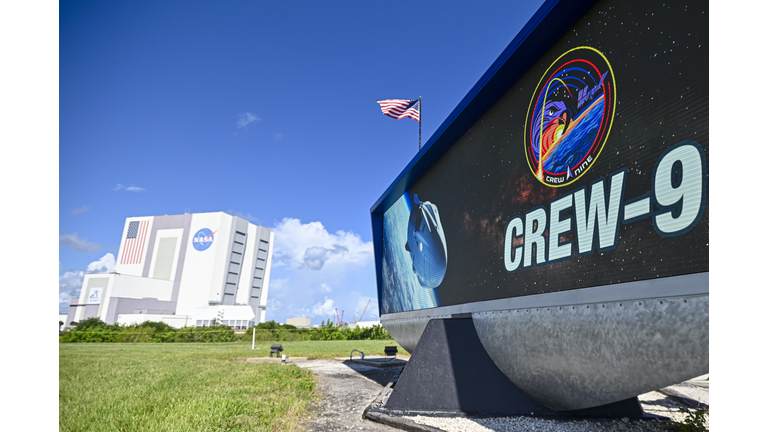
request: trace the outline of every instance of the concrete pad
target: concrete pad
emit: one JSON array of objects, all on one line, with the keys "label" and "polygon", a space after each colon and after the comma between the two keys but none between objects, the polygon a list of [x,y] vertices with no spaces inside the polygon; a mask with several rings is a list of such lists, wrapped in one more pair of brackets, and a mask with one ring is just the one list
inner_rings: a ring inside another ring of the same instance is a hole
[{"label": "concrete pad", "polygon": [[[268,357],[264,358],[250,358],[246,359],[246,362],[253,363],[281,363],[283,359],[272,357],[272,358]],[[287,357],[285,363],[294,363],[305,362],[307,361],[307,357]]]},{"label": "concrete pad", "polygon": [[345,430],[353,430],[357,432],[402,432],[402,428],[396,428],[368,420],[363,419],[363,413],[372,401],[381,391],[383,386],[392,381],[392,377],[400,372],[400,368],[381,368],[348,362],[348,357],[340,361],[328,360],[312,360],[298,364],[297,366],[311,370],[317,381],[317,390],[321,398],[310,409],[314,412],[309,422],[305,424],[303,430],[310,432],[335,432]]},{"label": "concrete pad", "polygon": [[709,374],[704,374],[706,375],[699,376],[685,382],[700,382],[704,381],[709,382]]},{"label": "concrete pad", "polygon": [[352,359],[348,358],[336,358],[335,360],[347,363],[363,365],[368,366],[381,368],[394,367],[403,367],[407,364],[406,360],[389,357],[390,358],[382,357],[365,357],[363,361],[359,357],[357,358],[353,357]]},{"label": "concrete pad", "polygon": [[659,392],[669,397],[686,406],[697,409],[709,409],[709,373],[687,381],[660,389]]},{"label": "concrete pad", "polygon": [[709,389],[707,385],[706,387],[695,385],[691,385],[687,382],[663,388],[658,391],[689,407],[700,409],[709,407]]}]

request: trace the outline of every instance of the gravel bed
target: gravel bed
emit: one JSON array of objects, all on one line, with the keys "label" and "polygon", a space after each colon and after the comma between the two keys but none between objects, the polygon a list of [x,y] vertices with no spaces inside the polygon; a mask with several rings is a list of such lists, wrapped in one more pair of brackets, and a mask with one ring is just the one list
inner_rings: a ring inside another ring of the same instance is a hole
[{"label": "gravel bed", "polygon": [[[655,420],[629,421],[629,419],[606,421],[572,420],[550,420],[528,417],[460,418],[462,417],[447,418],[416,416],[405,417],[417,423],[434,427],[447,432],[489,432],[493,431],[504,432],[532,431],[541,432],[594,432],[615,431],[638,432],[668,432],[669,430],[663,422]],[[674,421],[682,422],[687,416],[678,409],[685,406],[678,403],[659,392],[650,392],[638,397],[646,413],[667,417]]]},{"label": "gravel bed", "polygon": [[[352,430],[374,432],[395,432],[399,430],[419,430],[418,424],[427,426],[447,432],[486,432],[490,431],[583,432],[623,431],[632,432],[668,432],[666,425],[657,420],[614,420],[610,421],[578,420],[551,420],[529,417],[499,417],[495,418],[435,417],[414,416],[398,417],[417,423],[414,429],[400,424],[397,429],[380,423],[362,419],[362,412],[379,395],[379,391],[396,375],[400,368],[379,368],[327,360],[314,360],[296,364],[301,367],[313,370],[318,378],[318,390],[322,396],[313,416],[304,426],[306,431],[325,432]],[[678,410],[686,405],[662,392],[649,392],[638,397],[645,413],[666,417],[681,423],[687,416]],[[671,387],[689,399],[708,404],[708,381],[706,387],[687,390],[680,385]]]}]

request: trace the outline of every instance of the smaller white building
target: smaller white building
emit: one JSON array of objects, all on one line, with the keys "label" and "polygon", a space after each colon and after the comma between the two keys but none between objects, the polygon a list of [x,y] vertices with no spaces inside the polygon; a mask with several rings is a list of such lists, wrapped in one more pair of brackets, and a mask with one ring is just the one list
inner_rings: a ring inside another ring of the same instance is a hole
[{"label": "smaller white building", "polygon": [[288,318],[286,322],[286,324],[293,325],[298,328],[310,328],[311,326],[310,318]]}]

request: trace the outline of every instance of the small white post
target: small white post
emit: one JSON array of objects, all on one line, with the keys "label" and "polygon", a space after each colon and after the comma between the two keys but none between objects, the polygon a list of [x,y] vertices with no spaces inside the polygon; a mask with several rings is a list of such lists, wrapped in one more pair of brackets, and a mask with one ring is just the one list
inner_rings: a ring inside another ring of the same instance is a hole
[{"label": "small white post", "polygon": [[252,345],[251,349],[255,349],[255,327],[252,327]]}]

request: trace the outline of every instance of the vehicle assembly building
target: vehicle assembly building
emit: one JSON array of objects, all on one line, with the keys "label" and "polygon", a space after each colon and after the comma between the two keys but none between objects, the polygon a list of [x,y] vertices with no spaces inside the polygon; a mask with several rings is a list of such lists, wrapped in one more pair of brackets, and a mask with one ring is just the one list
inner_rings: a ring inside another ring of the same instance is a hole
[{"label": "vehicle assembly building", "polygon": [[265,320],[274,234],[267,228],[255,225],[242,218],[221,212],[191,214],[126,218],[114,272],[103,274],[85,274],[79,298],[72,298],[66,323],[96,317],[109,324],[136,324],[148,321],[159,321],[175,327],[211,325],[215,321],[241,330]]}]

